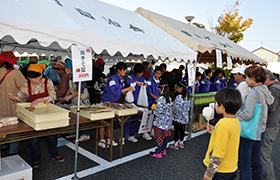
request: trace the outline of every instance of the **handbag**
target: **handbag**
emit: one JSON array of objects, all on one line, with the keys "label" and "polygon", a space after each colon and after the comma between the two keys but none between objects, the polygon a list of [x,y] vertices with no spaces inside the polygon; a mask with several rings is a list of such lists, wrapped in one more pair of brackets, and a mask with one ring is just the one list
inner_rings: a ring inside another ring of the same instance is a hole
[{"label": "handbag", "polygon": [[[262,128],[263,124],[263,120],[264,114],[263,109],[264,109],[262,104],[260,102],[260,98],[258,94],[258,103],[256,104],[255,105],[254,113],[252,119],[251,119],[248,121],[240,121],[241,128],[241,132],[240,136],[243,138],[249,139],[251,140],[260,141],[261,139],[261,133],[258,133],[258,128]],[[256,90],[257,94],[259,93]]]},{"label": "handbag", "polygon": [[145,85],[142,85],[140,88],[139,97],[138,95],[137,105],[145,107],[148,107],[148,100],[147,91]]}]

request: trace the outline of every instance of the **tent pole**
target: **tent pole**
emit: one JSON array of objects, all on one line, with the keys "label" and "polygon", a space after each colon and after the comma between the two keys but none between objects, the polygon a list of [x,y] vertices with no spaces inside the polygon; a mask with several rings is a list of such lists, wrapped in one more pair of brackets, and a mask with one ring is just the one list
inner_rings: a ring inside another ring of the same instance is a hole
[{"label": "tent pole", "polygon": [[[192,92],[192,98],[191,105],[190,118],[189,122],[188,135],[188,140],[191,140],[191,136],[193,127],[193,123],[194,111],[194,106],[195,90],[195,82],[193,83]],[[195,69],[194,75],[196,78],[196,66],[200,59],[202,55],[202,52],[198,60],[194,62],[194,71]],[[197,53],[198,55],[198,52]]]},{"label": "tent pole", "polygon": [[76,133],[75,148],[75,157],[74,172],[74,176],[71,178],[74,180],[79,180],[79,177],[77,175],[77,166],[78,156],[78,152],[79,136],[79,122],[80,106],[80,102],[81,86],[81,81],[79,81],[78,86],[78,97],[77,112],[77,116],[76,129]]}]

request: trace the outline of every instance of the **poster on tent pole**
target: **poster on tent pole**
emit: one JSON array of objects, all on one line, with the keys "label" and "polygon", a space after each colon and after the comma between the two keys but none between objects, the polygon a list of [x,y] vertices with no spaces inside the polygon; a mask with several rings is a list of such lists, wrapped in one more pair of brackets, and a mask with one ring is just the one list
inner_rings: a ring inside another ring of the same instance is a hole
[{"label": "poster on tent pole", "polygon": [[92,62],[91,49],[89,48],[85,49],[87,50],[82,50],[78,49],[78,47],[74,45],[72,45],[71,48],[72,58],[73,82],[86,81],[92,80]]},{"label": "poster on tent pole", "polygon": [[191,64],[187,65],[188,70],[187,68],[188,72],[188,86],[193,86],[195,79],[195,74],[194,65],[189,65]]},{"label": "poster on tent pole", "polygon": [[216,67],[218,67],[222,68],[222,54],[221,50],[217,49],[216,50]]},{"label": "poster on tent pole", "polygon": [[232,61],[231,57],[227,56],[227,69],[232,69]]}]

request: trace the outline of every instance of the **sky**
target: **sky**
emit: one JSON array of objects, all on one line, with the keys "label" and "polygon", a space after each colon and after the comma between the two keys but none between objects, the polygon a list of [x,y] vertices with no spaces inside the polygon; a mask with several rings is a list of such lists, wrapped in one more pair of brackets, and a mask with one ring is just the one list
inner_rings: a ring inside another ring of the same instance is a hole
[{"label": "sky", "polygon": [[[202,23],[208,31],[211,31],[209,22],[212,18],[213,25],[216,26],[218,18],[228,7],[236,2],[236,0],[162,0],[100,0],[102,1],[128,10],[135,11],[139,7],[161,14],[180,21],[187,22],[184,17],[187,16],[196,16],[192,22]],[[249,51],[252,51],[260,47],[263,47],[277,53],[280,52],[280,22],[279,24],[280,16],[279,10],[280,4],[280,0],[239,0],[239,16],[243,16],[243,20],[247,20],[249,18],[253,18],[253,23],[244,33],[244,38],[241,42],[237,43]]]}]

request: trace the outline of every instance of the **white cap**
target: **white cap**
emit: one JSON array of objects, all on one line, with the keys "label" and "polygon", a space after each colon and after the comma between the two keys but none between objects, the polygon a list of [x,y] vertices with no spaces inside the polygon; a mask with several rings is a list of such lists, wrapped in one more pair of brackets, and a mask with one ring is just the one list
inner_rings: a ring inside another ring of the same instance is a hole
[{"label": "white cap", "polygon": [[245,71],[246,68],[242,67],[241,68],[237,68],[230,72],[233,74],[239,73],[245,75],[244,71]]}]

